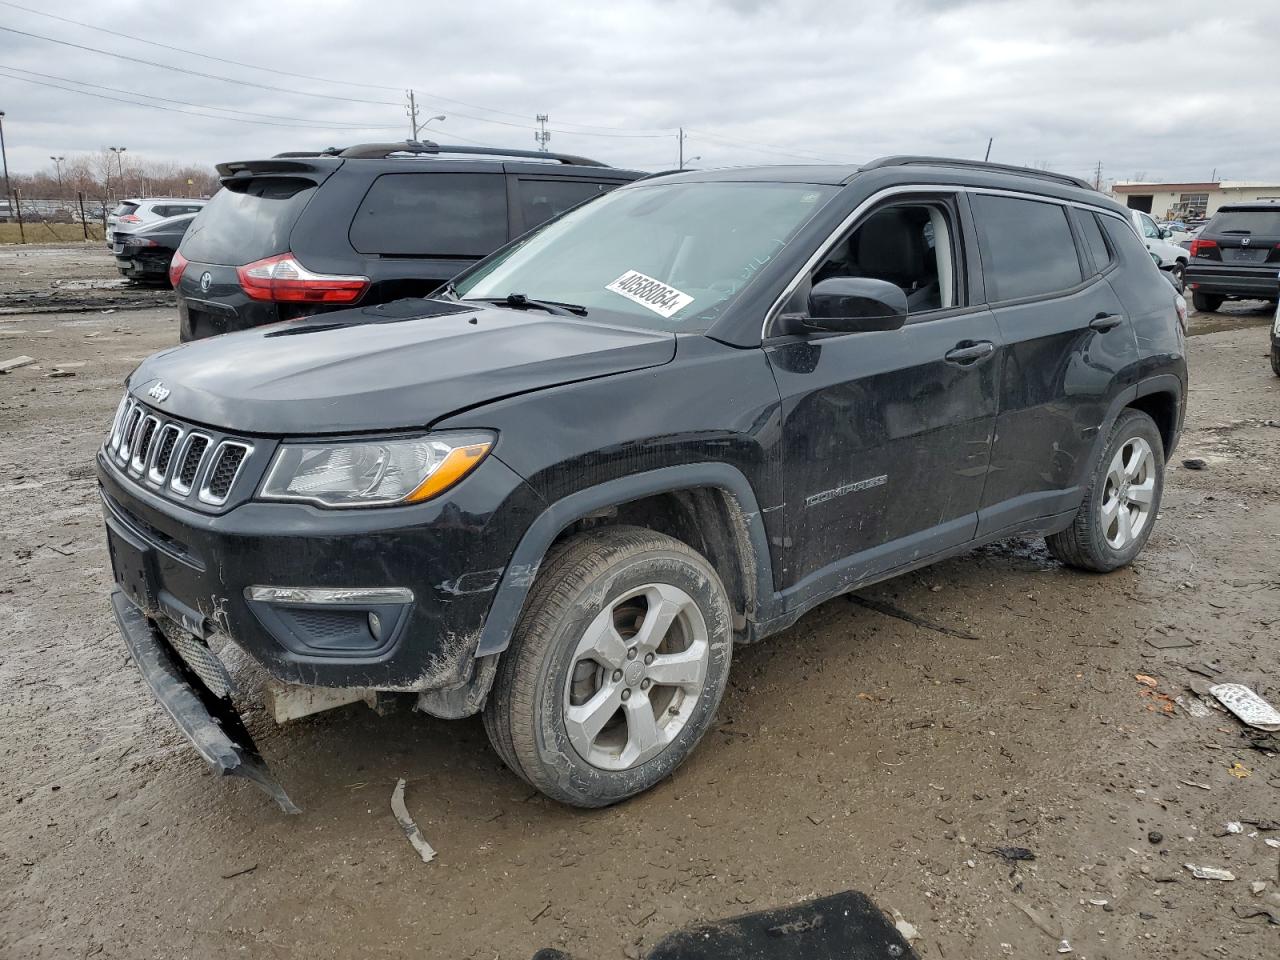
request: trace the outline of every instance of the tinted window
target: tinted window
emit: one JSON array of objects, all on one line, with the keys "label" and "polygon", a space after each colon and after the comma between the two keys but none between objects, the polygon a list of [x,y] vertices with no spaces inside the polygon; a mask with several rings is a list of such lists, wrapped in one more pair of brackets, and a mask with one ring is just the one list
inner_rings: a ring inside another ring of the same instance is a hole
[{"label": "tinted window", "polygon": [[138,209],[138,204],[126,202],[121,202],[111,213],[115,216],[122,216],[130,214]]},{"label": "tinted window", "polygon": [[1131,268],[1136,264],[1140,265],[1145,262],[1154,266],[1151,253],[1147,250],[1131,225],[1114,217],[1105,216],[1100,219],[1104,226],[1112,247],[1123,257],[1127,268]]},{"label": "tinted window", "polygon": [[1056,204],[999,196],[975,194],[972,201],[980,242],[988,299],[994,301],[1050,294],[1076,286],[1082,278],[1078,257],[1064,207]]},{"label": "tinted window", "polygon": [[525,229],[531,229],[575,206],[579,203],[612,189],[617,185],[570,179],[542,180],[522,180],[518,184],[519,201]]},{"label": "tinted window", "polygon": [[1091,254],[1096,270],[1100,272],[1109,264],[1112,258],[1096,216],[1091,213],[1082,211],[1078,213],[1077,220],[1087,248]]},{"label": "tinted window", "polygon": [[241,265],[288,251],[290,234],[303,209],[315,191],[315,183],[305,179],[270,177],[230,183],[202,208],[202,215],[185,237],[181,248],[184,258],[197,262],[226,265]]},{"label": "tinted window", "polygon": [[1272,236],[1280,236],[1280,208],[1274,211],[1262,210],[1254,211],[1244,210],[1219,212],[1205,228],[1204,234],[1212,234],[1233,233]]},{"label": "tinted window", "polygon": [[359,252],[388,255],[446,257],[481,257],[506,243],[508,231],[505,177],[495,174],[456,173],[384,174],[377,178],[361,203],[350,229],[351,244]]}]

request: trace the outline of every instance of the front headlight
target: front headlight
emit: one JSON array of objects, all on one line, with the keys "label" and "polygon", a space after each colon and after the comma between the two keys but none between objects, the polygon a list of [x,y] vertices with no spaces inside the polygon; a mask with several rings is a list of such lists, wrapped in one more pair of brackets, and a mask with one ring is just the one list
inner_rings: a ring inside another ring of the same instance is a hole
[{"label": "front headlight", "polygon": [[483,432],[436,434],[417,438],[351,442],[282,444],[278,449],[259,495],[262,499],[310,502],[332,507],[380,506],[423,502],[449,489],[479,465],[494,443],[494,434]]}]

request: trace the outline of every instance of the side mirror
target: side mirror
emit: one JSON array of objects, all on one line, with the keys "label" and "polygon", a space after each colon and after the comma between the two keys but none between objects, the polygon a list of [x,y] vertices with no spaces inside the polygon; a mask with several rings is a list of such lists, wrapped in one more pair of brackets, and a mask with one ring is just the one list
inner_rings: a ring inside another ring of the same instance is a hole
[{"label": "side mirror", "polygon": [[800,320],[802,327],[811,330],[847,333],[897,330],[905,324],[909,310],[906,294],[896,285],[879,279],[859,277],[833,277],[821,281],[814,285],[808,297],[808,315]]},{"label": "side mirror", "polygon": [[1169,239],[1172,234],[1170,230],[1167,228],[1160,227],[1162,228],[1158,228],[1159,236],[1162,239]]}]

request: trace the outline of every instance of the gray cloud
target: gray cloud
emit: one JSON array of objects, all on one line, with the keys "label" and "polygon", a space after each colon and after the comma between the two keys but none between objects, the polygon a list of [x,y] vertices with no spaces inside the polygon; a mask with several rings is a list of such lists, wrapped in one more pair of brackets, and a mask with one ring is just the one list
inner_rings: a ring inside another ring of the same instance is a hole
[{"label": "gray cloud", "polygon": [[[198,6],[151,0],[106,0],[56,13],[212,55],[371,87],[286,77],[164,50],[0,6],[3,26],[296,92],[289,93],[189,76],[0,32],[0,65],[205,105],[300,119],[315,128],[242,123],[128,105],[0,77],[11,167],[24,173],[48,165],[48,157],[120,144],[147,158],[212,162],[407,134],[402,88],[414,85],[426,115],[447,114],[432,135],[438,139],[532,148],[534,113],[550,113],[553,148],[653,170],[675,165],[677,125],[687,128],[686,154],[703,166],[827,159],[847,163],[893,152],[980,156],[990,135],[996,138],[992,158],[1088,175],[1098,161],[1108,177],[1207,178],[1214,168],[1230,178],[1280,178],[1274,111],[1280,86],[1273,64],[1280,7],[1260,3],[1219,15],[1197,0],[1068,4],[1055,1],[914,0],[858,5],[816,0],[635,0],[610,4],[573,0],[553,4],[495,0],[486,4],[354,3],[282,0],[269,5],[223,2],[214,17]],[[1187,24],[1195,24],[1195,50],[1187,50]],[[341,124],[390,128],[356,130]]]}]

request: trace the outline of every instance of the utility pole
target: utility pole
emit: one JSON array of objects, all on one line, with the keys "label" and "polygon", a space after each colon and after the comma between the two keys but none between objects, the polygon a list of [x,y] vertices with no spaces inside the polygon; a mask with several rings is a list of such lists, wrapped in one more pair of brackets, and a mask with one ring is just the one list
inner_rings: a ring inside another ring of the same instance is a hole
[{"label": "utility pole", "polygon": [[993,142],[993,137],[990,137],[988,143],[984,157],[984,162],[990,161],[989,159]]},{"label": "utility pole", "polygon": [[406,111],[411,123],[411,134],[409,139],[412,141],[417,141],[419,128],[418,119],[418,108],[416,104],[415,93],[413,89],[409,89],[407,92],[408,103]]},{"label": "utility pole", "polygon": [[678,169],[683,171],[684,165],[684,135],[683,128],[682,126],[678,128]]},{"label": "utility pole", "polygon": [[3,130],[3,119],[5,115],[4,111],[0,111],[0,160],[3,164],[3,171],[5,186],[5,198],[7,203],[11,203],[12,193],[7,165],[7,155],[5,148]]},{"label": "utility pole", "polygon": [[548,152],[547,144],[551,138],[551,134],[547,129],[547,124],[549,121],[549,115],[543,114],[539,114],[534,118],[540,127],[535,133],[534,138],[538,145],[538,149],[543,152]]},{"label": "utility pole", "polygon": [[1102,176],[1102,162],[1098,161],[1095,168],[1094,185],[1094,189],[1101,192]]},{"label": "utility pole", "polygon": [[58,187],[59,199],[61,199],[63,192],[63,183],[61,171],[61,163],[65,160],[65,156],[50,156],[50,158],[55,164]]}]

